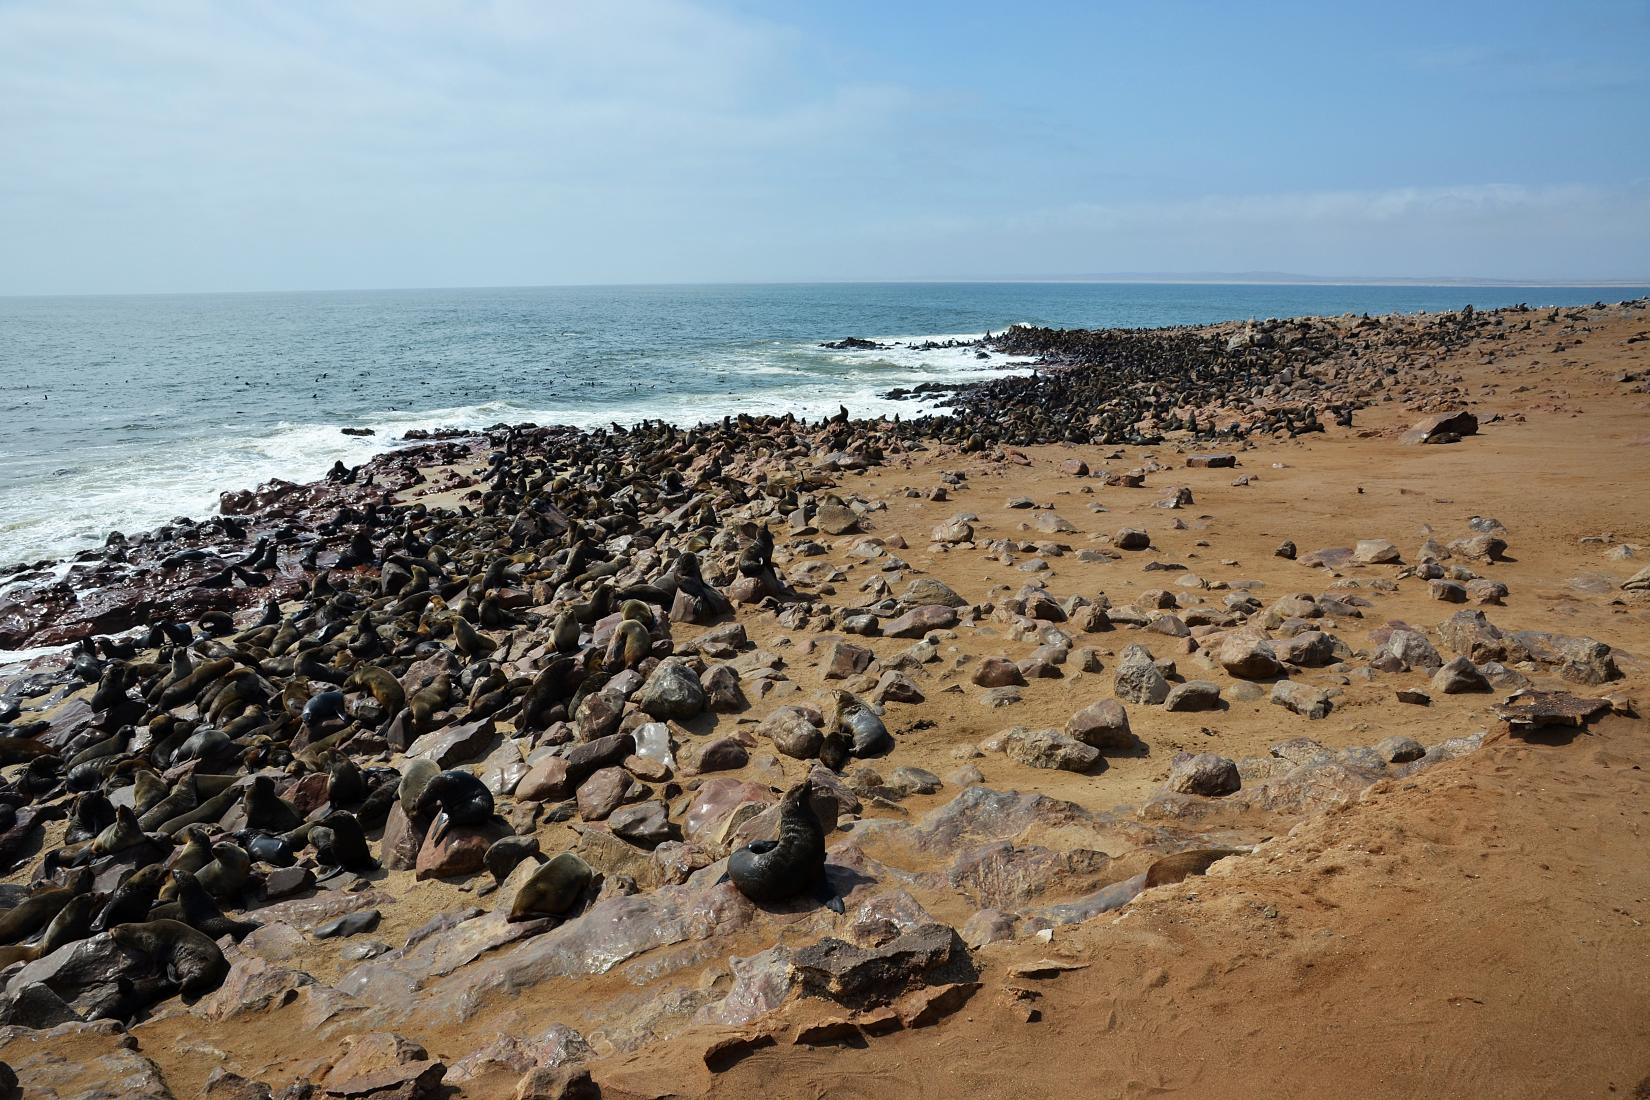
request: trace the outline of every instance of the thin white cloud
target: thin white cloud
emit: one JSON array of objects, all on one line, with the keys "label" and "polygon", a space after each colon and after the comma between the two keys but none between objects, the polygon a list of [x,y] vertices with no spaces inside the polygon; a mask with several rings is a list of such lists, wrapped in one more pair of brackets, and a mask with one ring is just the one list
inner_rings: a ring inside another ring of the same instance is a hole
[{"label": "thin white cloud", "polygon": [[1104,151],[1105,115],[1087,133],[1016,113],[959,64],[948,88],[903,84],[898,65],[872,81],[845,74],[821,44],[774,20],[721,11],[696,0],[605,0],[594,2],[363,0],[353,3],[179,0],[14,0],[0,3],[0,293],[622,281],[945,276],[1139,270],[1285,269],[1346,274],[1638,274],[1650,249],[1645,190],[1595,185],[1533,187],[1495,183],[1128,199],[1132,195],[1186,193],[1182,152]]}]

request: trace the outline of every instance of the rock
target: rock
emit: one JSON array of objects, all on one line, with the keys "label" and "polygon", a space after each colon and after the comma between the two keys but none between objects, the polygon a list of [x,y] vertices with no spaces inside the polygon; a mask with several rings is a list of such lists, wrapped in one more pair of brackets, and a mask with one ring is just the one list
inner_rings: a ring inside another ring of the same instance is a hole
[{"label": "rock", "polygon": [[1247,634],[1235,633],[1224,636],[1213,655],[1214,659],[1228,674],[1242,679],[1255,680],[1266,679],[1277,675],[1283,670],[1270,641]]},{"label": "rock", "polygon": [[970,523],[960,518],[955,518],[934,527],[931,532],[931,541],[946,545],[957,545],[970,542],[974,539],[974,530]]},{"label": "rock", "polygon": [[1274,551],[1274,556],[1290,560],[1294,560],[1297,555],[1297,548],[1295,543],[1291,541],[1283,541]]},{"label": "rock", "polygon": [[843,505],[827,503],[819,506],[814,517],[814,525],[827,534],[840,536],[861,531],[860,517],[851,509]]},{"label": "rock", "polygon": [[1321,719],[1327,716],[1332,708],[1328,696],[1321,690],[1285,679],[1274,684],[1270,697],[1271,702],[1310,719]]},{"label": "rock", "polygon": [[1016,921],[1013,916],[992,907],[976,911],[963,926],[961,933],[963,940],[972,948],[977,949],[992,943],[1013,939]]},{"label": "rock", "polygon": [[1150,536],[1145,530],[1132,528],[1122,528],[1113,537],[1112,542],[1118,549],[1134,551],[1147,549],[1151,544]]},{"label": "rock", "polygon": [[319,1083],[326,1096],[344,1098],[367,1097],[379,1094],[412,1100],[433,1100],[442,1093],[441,1083],[446,1071],[445,1063],[430,1058],[421,1046],[392,1033],[371,1033],[350,1037],[348,1052],[335,1063]]},{"label": "rock", "polygon": [[1073,476],[1087,476],[1089,472],[1088,464],[1082,460],[1073,458],[1064,460],[1059,464],[1059,470],[1063,473]]},{"label": "rock", "polygon": [[615,835],[629,842],[651,850],[672,837],[672,830],[665,804],[658,800],[649,800],[637,804],[620,807],[612,812],[608,820],[609,827]]},{"label": "rock", "polygon": [[971,678],[972,682],[977,686],[991,688],[1013,686],[1026,686],[1027,681],[1016,663],[1008,658],[1001,656],[989,656],[982,659]]},{"label": "rock", "polygon": [[1236,456],[1228,453],[1189,454],[1186,459],[1186,466],[1193,468],[1234,468],[1236,464]]},{"label": "rock", "polygon": [[1429,641],[1415,630],[1397,629],[1392,631],[1382,652],[1394,658],[1404,670],[1418,669],[1435,670],[1443,664],[1442,659]]},{"label": "rock", "polygon": [[683,754],[688,774],[703,774],[712,772],[736,770],[745,766],[749,760],[749,754],[745,746],[733,737],[722,737],[693,745]]},{"label": "rock", "polygon": [[1067,723],[1066,733],[1077,741],[1098,749],[1122,750],[1133,748],[1139,741],[1132,732],[1126,710],[1116,699],[1102,699],[1077,712]]},{"label": "rock", "polygon": [[495,726],[491,719],[483,719],[431,732],[420,737],[408,747],[406,754],[409,758],[423,756],[430,758],[441,769],[446,770],[477,759],[483,755],[495,735]]},{"label": "rock", "polygon": [[1620,585],[1621,589],[1625,591],[1650,591],[1650,565],[1640,570]]},{"label": "rock", "polygon": [[735,713],[746,708],[748,703],[741,687],[738,671],[726,664],[714,664],[707,667],[699,679],[706,697],[708,709],[717,714]]},{"label": "rock", "polygon": [[1164,702],[1166,711],[1175,712],[1205,711],[1219,709],[1221,702],[1220,686],[1208,681],[1194,680],[1173,686]]},{"label": "rock", "polygon": [[634,738],[630,733],[615,733],[571,746],[566,752],[567,774],[568,781],[576,786],[600,768],[620,765],[626,758],[634,753],[636,748]]},{"label": "rock", "polygon": [[1207,753],[1191,754],[1183,752],[1176,754],[1171,763],[1170,773],[1166,784],[1169,790],[1179,793],[1215,797],[1232,794],[1241,787],[1241,779],[1236,764],[1227,758]]},{"label": "rock", "polygon": [[971,981],[977,977],[966,947],[954,928],[930,922],[910,927],[879,947],[861,947],[830,936],[793,953],[790,966],[796,981],[805,994],[829,999],[850,1008],[861,1010],[890,1003],[910,988]]},{"label": "rock", "polygon": [[314,875],[309,868],[297,866],[282,868],[276,868],[266,875],[262,895],[264,899],[272,901],[291,896],[314,885],[315,881]]},{"label": "rock", "polygon": [[573,852],[561,852],[536,868],[511,900],[510,918],[515,921],[546,917],[561,917],[572,911],[579,903],[594,879],[595,872],[586,861]]},{"label": "rock", "polygon": [[417,880],[471,875],[484,869],[486,852],[494,842],[508,834],[508,827],[496,820],[482,825],[450,825],[438,839],[434,834],[441,821],[440,817],[431,823],[419,851],[415,867]]},{"label": "rock", "polygon": [[1400,437],[1400,442],[1407,444],[1426,444],[1454,442],[1465,436],[1476,434],[1478,427],[1477,417],[1463,409],[1431,416],[1418,422]]},{"label": "rock", "polygon": [[577,790],[575,795],[581,817],[586,821],[592,822],[604,820],[621,805],[638,799],[645,789],[624,769],[617,767],[601,769],[591,775]]},{"label": "rock", "polygon": [[1474,692],[1487,692],[1491,690],[1489,682],[1470,660],[1464,656],[1455,658],[1441,667],[1434,675],[1431,682],[1432,689],[1442,694],[1458,694]]},{"label": "rock", "polygon": [[1028,730],[1016,726],[993,740],[1000,741],[1001,750],[1013,760],[1029,767],[1083,772],[1087,772],[1103,764],[1103,758],[1098,750],[1054,730]]},{"label": "rock", "polygon": [[1448,548],[1453,556],[1481,562],[1495,562],[1503,560],[1508,545],[1504,539],[1492,534],[1480,534],[1471,537],[1453,541],[1448,544]]},{"label": "rock", "polygon": [[1316,630],[1307,630],[1274,644],[1274,649],[1279,660],[1301,667],[1320,667],[1334,662],[1338,655],[1337,651],[1350,655],[1345,646],[1332,636]]},{"label": "rock", "polygon": [[943,605],[927,605],[917,607],[883,624],[883,636],[898,638],[922,638],[931,631],[949,629],[958,623],[958,614],[953,608]]},{"label": "rock", "polygon": [[381,917],[380,910],[369,908],[355,911],[329,921],[316,928],[313,933],[315,939],[324,939],[350,936],[373,931],[379,924]]},{"label": "rock", "polygon": [[272,1092],[269,1086],[261,1082],[248,1079],[219,1066],[214,1068],[208,1076],[197,1100],[272,1100]]},{"label": "rock", "polygon": [[1046,533],[1074,533],[1079,530],[1073,524],[1051,511],[1043,511],[1038,514],[1034,522],[1034,526],[1038,531]]},{"label": "rock", "polygon": [[549,756],[534,764],[516,786],[515,798],[536,802],[559,801],[571,796],[575,787],[570,778],[568,762],[563,757]]},{"label": "rock", "polygon": [[1149,652],[1139,645],[1129,645],[1121,654],[1115,671],[1114,688],[1115,695],[1120,699],[1138,704],[1157,704],[1166,700],[1170,686]]},{"label": "rock", "polygon": [[553,1067],[533,1067],[519,1080],[513,1100],[599,1100],[601,1091],[592,1078],[588,1069],[581,1065],[565,1065]]},{"label": "rock", "polygon": [[852,678],[864,673],[874,659],[874,653],[869,649],[846,642],[837,642],[832,644],[826,658],[824,676],[827,680]]},{"label": "rock", "polygon": [[728,777],[719,777],[703,781],[683,816],[683,830],[687,840],[713,848],[719,843],[731,820],[739,816],[742,807],[755,807],[750,812],[760,812],[774,801],[773,793],[765,786]]},{"label": "rock", "polygon": [[623,718],[625,699],[621,693],[611,690],[602,690],[586,696],[574,715],[578,736],[582,741],[598,741],[615,734]]},{"label": "rock", "polygon": [[883,672],[871,694],[872,701],[879,704],[891,702],[906,704],[916,704],[924,702],[926,697],[916,684],[907,677],[893,670]]},{"label": "rock", "polygon": [[1380,539],[1358,540],[1353,550],[1353,561],[1362,564],[1391,564],[1400,563],[1402,559],[1401,554],[1395,545],[1389,541]]},{"label": "rock", "polygon": [[933,605],[960,608],[967,606],[967,601],[943,581],[932,577],[922,577],[912,580],[900,598],[902,603],[908,606],[929,606]]},{"label": "rock", "polygon": [[794,707],[781,707],[768,716],[757,728],[758,734],[769,738],[778,752],[795,759],[812,759],[817,757],[823,744],[823,732],[810,718]]},{"label": "rock", "polygon": [[1444,579],[1433,579],[1428,582],[1428,593],[1431,598],[1442,602],[1463,603],[1467,600],[1467,591],[1464,586],[1456,582]]},{"label": "rock", "polygon": [[690,721],[704,711],[708,701],[705,691],[693,669],[679,658],[670,658],[660,663],[635,696],[635,703],[646,714],[660,720]]},{"label": "rock", "polygon": [[1580,727],[1612,709],[1608,699],[1582,698],[1568,693],[1531,690],[1524,690],[1516,693],[1503,703],[1494,707],[1494,713],[1512,729],[1521,732],[1550,727]]},{"label": "rock", "polygon": [[1405,763],[1419,759],[1425,755],[1426,748],[1418,742],[1410,738],[1395,735],[1384,739],[1373,746],[1374,751],[1384,759],[1392,763]]},{"label": "rock", "polygon": [[903,797],[910,794],[930,795],[938,792],[943,785],[939,777],[933,773],[915,766],[901,766],[893,771],[887,782],[887,786]]},{"label": "rock", "polygon": [[1429,706],[1432,698],[1425,692],[1413,689],[1402,689],[1396,692],[1396,697],[1399,702],[1414,705]]}]

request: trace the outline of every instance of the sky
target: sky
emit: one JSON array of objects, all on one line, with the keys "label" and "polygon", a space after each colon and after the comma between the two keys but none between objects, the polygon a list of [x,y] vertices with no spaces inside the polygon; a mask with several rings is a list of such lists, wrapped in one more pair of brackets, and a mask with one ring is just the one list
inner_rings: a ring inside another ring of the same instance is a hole
[{"label": "sky", "polygon": [[1026,278],[1122,273],[1292,272],[1318,276],[1650,280],[1650,3],[1262,3],[807,0],[489,0],[275,0],[0,0],[0,294],[89,293],[681,282]]}]

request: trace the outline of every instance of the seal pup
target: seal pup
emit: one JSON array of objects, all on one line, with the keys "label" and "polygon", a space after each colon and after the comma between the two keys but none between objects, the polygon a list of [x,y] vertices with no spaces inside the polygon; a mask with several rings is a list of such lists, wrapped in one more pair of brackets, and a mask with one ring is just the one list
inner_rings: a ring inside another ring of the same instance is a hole
[{"label": "seal pup", "polygon": [[809,803],[813,788],[811,779],[805,779],[784,795],[780,805],[780,821],[777,840],[758,841],[740,848],[730,856],[726,876],[743,895],[756,903],[775,903],[810,894],[839,914],[844,911],[843,902],[831,892],[825,873],[825,851],[824,828]]}]

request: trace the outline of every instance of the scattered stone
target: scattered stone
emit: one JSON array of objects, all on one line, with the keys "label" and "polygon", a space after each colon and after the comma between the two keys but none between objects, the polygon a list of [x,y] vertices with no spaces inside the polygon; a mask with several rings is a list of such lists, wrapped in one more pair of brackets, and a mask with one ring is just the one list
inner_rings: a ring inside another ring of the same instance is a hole
[{"label": "scattered stone", "polygon": [[1323,691],[1294,681],[1284,680],[1274,684],[1270,697],[1272,703],[1312,720],[1326,718],[1331,709],[1331,701]]},{"label": "scattered stone", "polygon": [[1232,760],[1210,753],[1193,754],[1180,752],[1171,761],[1170,773],[1166,784],[1169,790],[1179,793],[1215,797],[1232,794],[1241,787],[1241,779],[1237,766]]},{"label": "scattered stone", "polygon": [[1132,732],[1126,710],[1116,699],[1102,699],[1077,712],[1067,723],[1066,733],[1077,741],[1101,750],[1129,750],[1138,744],[1138,740]]}]

